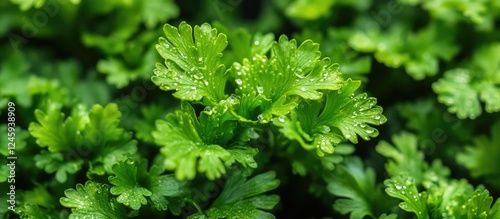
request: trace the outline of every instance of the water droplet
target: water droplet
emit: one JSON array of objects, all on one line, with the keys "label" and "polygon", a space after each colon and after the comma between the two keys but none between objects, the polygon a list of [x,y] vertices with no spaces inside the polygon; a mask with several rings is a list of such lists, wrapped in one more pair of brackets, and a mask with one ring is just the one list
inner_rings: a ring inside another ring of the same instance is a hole
[{"label": "water droplet", "polygon": [[232,100],[237,100],[238,98],[238,96],[234,94],[231,94],[229,98]]},{"label": "water droplet", "polygon": [[300,90],[304,92],[306,91],[306,88],[305,87],[301,87]]},{"label": "water droplet", "polygon": [[259,86],[257,87],[257,91],[259,94],[263,94],[264,90],[265,89],[261,86]]},{"label": "water droplet", "polygon": [[209,106],[208,106],[204,108],[204,111],[208,113],[210,116],[212,113],[212,108]]},{"label": "water droplet", "polygon": [[264,58],[263,58],[260,60],[264,63],[268,60]]},{"label": "water droplet", "polygon": [[262,123],[267,123],[268,122],[265,118],[264,120],[264,116],[261,114],[260,113],[257,117],[258,120]]},{"label": "water droplet", "polygon": [[402,188],[403,187],[399,185],[395,185],[395,187],[397,190],[401,190]]},{"label": "water droplet", "polygon": [[399,207],[405,210],[408,208],[407,204],[404,202],[403,202],[399,204]]},{"label": "water droplet", "polygon": [[285,122],[285,116],[281,115],[283,116],[279,116],[278,119],[279,122]]},{"label": "water droplet", "polygon": [[330,132],[331,131],[330,127],[326,125],[323,125],[318,127],[318,131],[324,134],[326,134]]},{"label": "water droplet", "polygon": [[235,80],[238,85],[241,85],[243,83],[241,79],[237,79]]},{"label": "water droplet", "polygon": [[78,131],[77,129],[76,134],[79,135],[80,133],[79,129]]},{"label": "water droplet", "polygon": [[199,73],[197,73],[193,75],[194,78],[198,80],[200,80],[204,78],[203,74]]},{"label": "water droplet", "polygon": [[257,40],[256,39],[253,43],[255,46],[256,44],[256,46],[260,44],[261,43]]},{"label": "water droplet", "polygon": [[364,131],[368,134],[370,134],[374,133],[374,130],[370,129],[368,129]]},{"label": "water droplet", "polygon": [[197,88],[194,86],[191,87],[192,90],[196,90]]},{"label": "water droplet", "polygon": [[350,134],[345,134],[345,136],[348,140],[351,136]]},{"label": "water droplet", "polygon": [[166,48],[170,48],[170,45],[168,44],[164,44]]}]

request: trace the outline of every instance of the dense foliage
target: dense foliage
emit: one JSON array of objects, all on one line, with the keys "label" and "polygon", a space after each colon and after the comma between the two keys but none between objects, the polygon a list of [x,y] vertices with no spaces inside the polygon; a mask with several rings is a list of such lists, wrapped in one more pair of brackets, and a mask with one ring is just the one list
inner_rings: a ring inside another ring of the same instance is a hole
[{"label": "dense foliage", "polygon": [[74,0],[10,0],[0,2],[0,34],[4,40],[0,44],[0,155],[5,162],[0,166],[1,208],[1,218],[388,218],[471,218],[500,219],[500,118],[500,2],[493,0],[397,0],[385,1],[363,0],[273,0],[269,1],[217,0],[203,1],[143,0],[84,1]]}]

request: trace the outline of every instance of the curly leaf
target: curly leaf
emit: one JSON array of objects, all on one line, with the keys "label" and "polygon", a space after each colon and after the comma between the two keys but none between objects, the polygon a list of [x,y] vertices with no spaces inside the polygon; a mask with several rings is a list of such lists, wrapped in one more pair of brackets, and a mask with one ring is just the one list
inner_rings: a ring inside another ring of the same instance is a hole
[{"label": "curly leaf", "polygon": [[160,38],[156,47],[159,53],[165,60],[165,64],[157,63],[154,71],[155,75],[151,80],[163,90],[175,90],[174,96],[183,100],[199,100],[205,97],[216,103],[224,97],[224,89],[226,81],[225,66],[219,63],[223,52],[228,43],[224,34],[217,34],[217,29],[212,29],[210,25],[206,23],[200,26],[195,26],[193,31],[192,27],[183,21],[177,28],[167,24],[163,27],[166,38]]},{"label": "curly leaf", "polygon": [[200,136],[197,129],[200,125],[198,120],[194,114],[194,109],[190,106],[184,103],[183,110],[178,111],[174,114],[167,115],[166,120],[158,120],[156,124],[156,131],[152,133],[156,143],[163,146],[161,152],[166,158],[165,163],[165,167],[170,170],[176,170],[176,175],[178,179],[192,179],[196,175],[196,171],[205,172],[209,179],[213,179],[218,178],[225,173],[225,169],[224,162],[231,158],[231,153],[219,145],[213,144],[206,144]]},{"label": "curly leaf", "polygon": [[326,153],[333,154],[334,147],[344,139],[348,140],[354,143],[358,142],[358,135],[365,140],[378,136],[378,130],[369,125],[380,125],[386,122],[386,118],[382,113],[382,108],[376,105],[376,98],[368,97],[365,93],[354,96],[354,92],[359,86],[361,82],[348,79],[340,90],[327,93],[325,106],[319,102],[301,103],[298,108],[293,111],[290,118],[286,117],[279,117],[273,121],[275,125],[281,127],[279,131],[292,140],[297,140],[306,150],[317,149],[318,155],[322,156]]},{"label": "curly leaf", "polygon": [[309,40],[304,41],[298,48],[296,40],[289,40],[284,34],[279,40],[272,45],[270,58],[264,55],[255,54],[251,60],[244,59],[242,63],[235,63],[231,69],[231,73],[235,80],[237,87],[236,93],[242,94],[241,103],[241,110],[237,112],[242,116],[248,119],[255,120],[254,114],[248,113],[259,106],[257,119],[264,121],[270,121],[272,115],[284,115],[288,113],[297,106],[296,101],[289,101],[289,97],[297,96],[307,99],[320,99],[323,94],[320,90],[338,90],[342,85],[343,80],[337,63],[332,64],[329,58],[320,59],[319,45]]},{"label": "curly leaf", "polygon": [[136,166],[133,160],[129,159],[129,160],[120,162],[113,166],[112,170],[113,169],[115,176],[109,176],[109,182],[114,185],[109,192],[114,195],[118,195],[117,201],[131,207],[132,209],[137,210],[143,205],[147,204],[146,196],[151,196],[152,192],[138,183],[138,175],[145,174],[147,167],[142,163],[142,165]]},{"label": "curly leaf", "polygon": [[412,177],[406,177],[401,176],[397,177],[394,177],[383,182],[387,187],[385,191],[389,196],[397,198],[403,200],[399,205],[400,208],[406,211],[415,213],[419,219],[429,219],[429,217],[426,203],[427,195],[425,192],[419,193]]},{"label": "curly leaf", "polygon": [[280,184],[279,180],[275,179],[275,172],[268,172],[257,175],[252,178],[247,180],[247,175],[239,171],[235,171],[228,180],[222,192],[213,203],[207,211],[203,214],[198,213],[190,216],[188,218],[242,218],[275,218],[273,215],[262,210],[272,210],[279,201],[279,197],[276,195],[264,195],[264,193],[274,189]]},{"label": "curly leaf", "polygon": [[79,184],[76,185],[76,189],[67,189],[64,193],[66,197],[61,197],[60,202],[64,207],[71,208],[72,212],[69,217],[71,219],[85,218],[108,219],[121,219],[127,217],[125,207],[109,196],[109,188],[106,184],[102,184],[90,181],[86,181],[85,185]]}]

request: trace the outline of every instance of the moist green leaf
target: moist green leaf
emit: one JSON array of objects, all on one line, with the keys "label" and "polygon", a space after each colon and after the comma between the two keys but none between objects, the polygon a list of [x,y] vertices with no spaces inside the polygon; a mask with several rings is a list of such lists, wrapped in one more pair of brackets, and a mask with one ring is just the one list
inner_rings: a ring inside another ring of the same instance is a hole
[{"label": "moist green leaf", "polygon": [[91,144],[96,145],[105,145],[109,141],[114,141],[118,140],[122,137],[124,133],[124,129],[119,126],[121,116],[121,112],[118,110],[118,106],[115,104],[108,104],[105,108],[100,105],[94,105],[89,113],[89,122],[86,128],[86,139],[90,141]]},{"label": "moist green leaf", "polygon": [[[225,172],[224,162],[231,158],[231,154],[221,146],[213,143],[218,140],[217,135],[200,135],[197,130],[202,128],[213,133],[213,130],[208,130],[213,126],[204,127],[200,124],[194,112],[194,109],[188,104],[183,104],[182,109],[177,111],[173,114],[167,115],[166,120],[158,120],[156,124],[157,128],[153,135],[157,144],[162,146],[161,152],[166,158],[165,163],[165,167],[170,170],[176,170],[176,175],[178,179],[191,179],[195,177],[197,170],[202,173],[206,172],[207,178],[212,179],[221,177]],[[204,142],[200,136],[206,137]],[[204,120],[210,123],[211,119]]]},{"label": "moist green leaf", "polygon": [[70,219],[87,218],[89,217],[99,219],[122,219],[127,217],[125,207],[109,196],[109,186],[105,184],[101,184],[93,181],[87,181],[85,185],[79,184],[76,185],[76,189],[67,189],[64,193],[66,197],[61,197],[60,202],[64,207],[71,208],[72,212],[69,217]]},{"label": "moist green leaf", "polygon": [[199,100],[206,96],[210,101],[217,102],[224,97],[224,89],[226,81],[225,66],[220,63],[221,56],[228,43],[224,34],[217,34],[217,30],[206,23],[200,26],[195,26],[193,33],[193,28],[184,21],[177,28],[167,24],[163,27],[166,38],[160,38],[156,47],[159,53],[165,60],[165,64],[157,63],[154,71],[155,75],[151,80],[163,90],[175,90],[174,96],[182,100]]},{"label": "moist green leaf", "polygon": [[141,175],[146,174],[147,168],[142,162],[137,166],[133,160],[130,159],[125,161],[120,162],[113,166],[112,170],[113,169],[115,176],[109,176],[109,182],[114,185],[110,190],[111,194],[118,195],[116,200],[121,203],[132,208],[132,209],[137,210],[142,206],[140,205],[146,205],[147,201],[145,197],[152,195],[152,192],[138,183],[138,178],[142,177],[137,175]]},{"label": "moist green leaf", "polygon": [[340,90],[329,92],[326,97],[325,105],[318,102],[302,103],[291,113],[291,117],[280,117],[273,120],[274,124],[280,128],[280,132],[290,139],[299,141],[302,146],[308,150],[317,149],[318,155],[322,156],[326,153],[333,154],[334,147],[344,139],[348,140],[354,143],[358,142],[358,135],[365,140],[378,136],[378,131],[369,125],[380,125],[386,122],[386,118],[382,113],[382,108],[376,105],[376,99],[368,96],[364,93],[355,96],[354,92],[359,86],[361,82],[348,79]]},{"label": "moist green leaf", "polygon": [[31,123],[28,129],[31,135],[37,139],[36,141],[39,146],[44,147],[48,147],[49,151],[54,152],[58,152],[63,151],[70,147],[74,146],[79,141],[81,141],[82,137],[79,130],[83,129],[81,123],[82,117],[75,118],[71,117],[64,119],[65,115],[60,112],[62,105],[52,104],[47,112],[45,112],[39,109],[35,110],[35,116],[39,123],[33,122]]},{"label": "moist green leaf", "polygon": [[272,210],[279,201],[279,197],[276,195],[264,195],[264,193],[274,189],[280,184],[279,180],[275,179],[276,175],[273,171],[268,172],[257,175],[247,180],[247,175],[240,171],[234,171],[228,180],[222,192],[204,214],[197,213],[188,217],[189,218],[249,218],[275,218],[273,215],[263,210]]},{"label": "moist green leaf", "polygon": [[384,183],[387,187],[385,191],[389,196],[397,198],[404,201],[398,204],[400,208],[406,211],[415,213],[419,219],[429,219],[428,211],[426,203],[427,197],[427,193],[424,192],[420,193],[419,192],[413,178],[409,176],[408,177],[402,176],[397,177],[393,177],[390,179],[384,181]]},{"label": "moist green leaf", "polygon": [[290,97],[301,97],[305,99],[320,99],[323,94],[320,90],[338,90],[342,85],[343,80],[337,63],[332,64],[329,58],[320,59],[319,45],[309,40],[305,40],[298,48],[296,40],[289,40],[284,34],[279,40],[272,45],[270,58],[263,55],[255,54],[251,60],[245,58],[242,63],[235,63],[231,69],[230,72],[233,77],[237,87],[236,93],[241,95],[241,105],[237,112],[237,114],[249,120],[254,120],[258,119],[265,124],[271,120],[272,115],[284,115],[288,113],[297,106],[297,101],[290,100]]}]

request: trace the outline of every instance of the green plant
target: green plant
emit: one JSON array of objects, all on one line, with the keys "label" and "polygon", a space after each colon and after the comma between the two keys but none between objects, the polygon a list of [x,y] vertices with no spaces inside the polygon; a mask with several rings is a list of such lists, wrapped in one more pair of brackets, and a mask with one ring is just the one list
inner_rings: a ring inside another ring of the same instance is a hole
[{"label": "green plant", "polygon": [[500,140],[498,64],[500,56],[498,42],[499,4],[494,0],[456,1],[398,0],[383,2],[369,0],[357,1],[278,0],[264,1],[224,1],[118,0],[112,1],[12,0],[0,2],[0,35],[8,39],[0,44],[0,142],[0,155],[7,165],[0,165],[0,187],[7,191],[1,195],[0,218],[389,218],[500,218],[498,157]]}]

